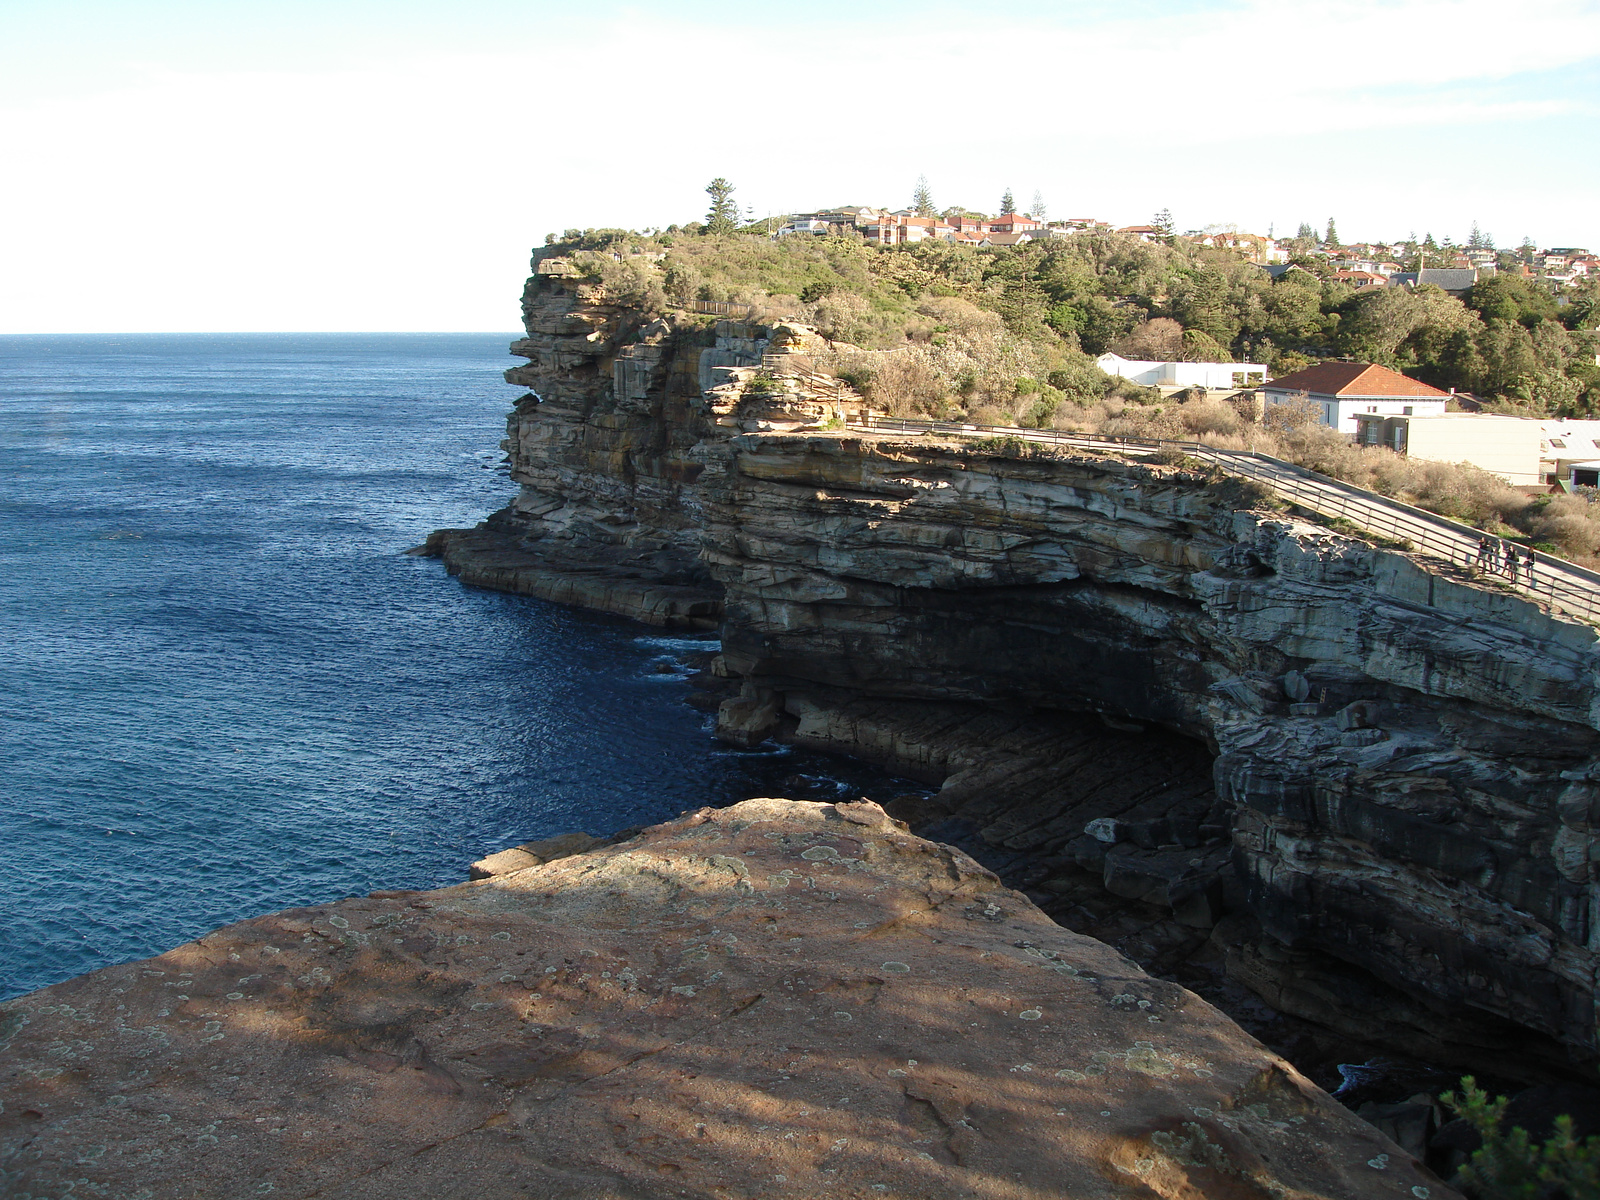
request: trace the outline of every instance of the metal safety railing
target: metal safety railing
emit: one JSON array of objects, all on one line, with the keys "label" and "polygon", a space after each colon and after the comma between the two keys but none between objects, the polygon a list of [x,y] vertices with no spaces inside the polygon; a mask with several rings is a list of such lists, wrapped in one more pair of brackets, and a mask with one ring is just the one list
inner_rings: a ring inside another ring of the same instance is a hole
[{"label": "metal safety railing", "polygon": [[747,320],[755,315],[756,310],[754,306],[747,304],[695,300],[688,305],[691,311],[701,314],[724,316],[740,320]]},{"label": "metal safety railing", "polygon": [[[1167,451],[1205,461],[1234,474],[1268,485],[1289,502],[1326,517],[1346,520],[1368,533],[1398,543],[1408,543],[1411,550],[1473,572],[1490,574],[1500,583],[1586,621],[1600,624],[1600,574],[1537,551],[1517,550],[1524,565],[1515,578],[1499,571],[1483,573],[1480,555],[1484,531],[1258,452],[1220,449],[1200,443],[893,418],[867,416],[850,423],[852,428],[875,432],[896,432],[978,438],[1003,437],[1076,448],[1144,455]],[[1530,571],[1524,564],[1530,553],[1534,564]]]}]

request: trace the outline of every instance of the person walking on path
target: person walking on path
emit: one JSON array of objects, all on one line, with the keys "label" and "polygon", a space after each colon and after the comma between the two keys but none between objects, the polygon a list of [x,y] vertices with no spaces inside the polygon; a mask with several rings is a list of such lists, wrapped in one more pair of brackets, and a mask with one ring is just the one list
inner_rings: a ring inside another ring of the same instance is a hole
[{"label": "person walking on path", "polygon": [[1498,542],[1486,534],[1482,538],[1478,538],[1478,569],[1484,573],[1492,573],[1499,570],[1499,561]]},{"label": "person walking on path", "polygon": [[1507,572],[1513,585],[1518,584],[1521,564],[1516,548],[1512,546],[1507,546],[1505,551],[1506,557]]},{"label": "person walking on path", "polygon": [[1523,567],[1526,578],[1526,586],[1531,588],[1534,584],[1535,557],[1531,549],[1525,549],[1523,557]]}]

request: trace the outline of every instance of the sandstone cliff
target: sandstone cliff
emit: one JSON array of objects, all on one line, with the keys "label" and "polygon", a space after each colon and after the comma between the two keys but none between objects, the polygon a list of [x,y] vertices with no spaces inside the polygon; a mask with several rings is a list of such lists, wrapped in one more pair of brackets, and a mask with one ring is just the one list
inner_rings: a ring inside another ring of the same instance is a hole
[{"label": "sandstone cliff", "polygon": [[722,622],[721,673],[744,684],[721,712],[724,735],[749,741],[776,734],[875,758],[945,786],[921,820],[966,822],[987,845],[1034,855],[1039,897],[1109,895],[1168,913],[1171,938],[1221,945],[1231,974],[1286,1011],[1454,1063],[1534,1075],[1595,1056],[1595,839],[1600,787],[1595,631],[1432,564],[1302,522],[1236,481],[1186,468],[1100,456],[805,430],[828,413],[801,394],[776,407],[740,384],[774,347],[805,332],[691,318],[649,319],[562,279],[536,275],[525,299],[529,337],[513,349],[531,361],[507,377],[534,390],[511,417],[507,446],[522,495],[480,530],[439,535],[433,547],[469,581],[572,599],[666,623]]},{"label": "sandstone cliff", "polygon": [[679,819],[620,844],[439,892],[381,894],[244,921],[149,961],[107,969],[0,1005],[6,1098],[0,1116],[0,1192],[16,1196],[504,1197],[994,1197],[1450,1200],[1454,1193],[1193,994],[1146,975],[1101,944],[1060,928],[963,854],[910,836],[875,807],[756,800]]}]

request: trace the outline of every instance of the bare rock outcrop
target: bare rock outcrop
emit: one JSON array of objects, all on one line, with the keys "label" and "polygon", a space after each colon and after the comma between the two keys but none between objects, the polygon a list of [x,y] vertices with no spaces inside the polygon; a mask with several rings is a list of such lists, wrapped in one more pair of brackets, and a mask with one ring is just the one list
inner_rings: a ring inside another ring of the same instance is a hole
[{"label": "bare rock outcrop", "polygon": [[660,825],[628,841],[434,893],[386,893],[244,921],[148,961],[103,970],[0,1005],[5,1100],[0,1122],[5,1194],[178,1197],[627,1197],[1165,1197],[1444,1200],[1454,1195],[1375,1129],[1342,1108],[1196,996],[1145,974],[1100,943],[1060,928],[962,853],[910,836],[875,806],[755,800]]}]

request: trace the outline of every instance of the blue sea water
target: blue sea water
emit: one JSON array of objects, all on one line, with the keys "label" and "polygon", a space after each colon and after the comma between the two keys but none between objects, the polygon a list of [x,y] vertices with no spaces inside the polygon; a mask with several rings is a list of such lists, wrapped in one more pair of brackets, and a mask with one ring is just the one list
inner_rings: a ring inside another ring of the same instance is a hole
[{"label": "blue sea water", "polygon": [[473,524],[512,495],[496,448],[512,393],[500,378],[510,335],[0,336],[0,998],[102,966],[160,952],[233,919],[383,888],[430,887],[461,881],[471,860],[519,841],[579,828],[598,833],[666,818],[686,808],[781,792],[784,777],[807,772],[843,793],[891,794],[898,784],[862,766],[802,753],[730,751],[711,740],[702,714],[686,706],[682,659],[714,643],[665,635],[625,620],[463,587],[435,561],[403,556],[433,528]]}]

